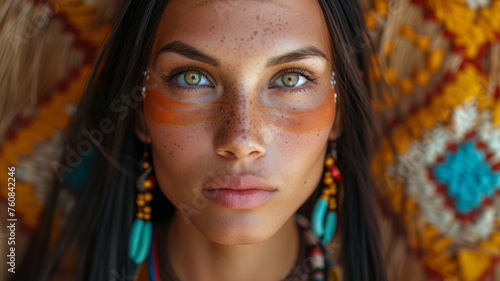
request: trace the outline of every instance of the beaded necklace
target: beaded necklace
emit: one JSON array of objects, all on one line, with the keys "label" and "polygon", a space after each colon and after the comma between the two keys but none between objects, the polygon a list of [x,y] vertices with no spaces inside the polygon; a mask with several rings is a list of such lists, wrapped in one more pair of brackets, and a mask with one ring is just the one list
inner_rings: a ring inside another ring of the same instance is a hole
[{"label": "beaded necklace", "polygon": [[[333,280],[337,280],[339,274],[332,270],[334,263],[331,255],[318,241],[309,227],[309,223],[308,219],[301,215],[296,214],[296,222],[300,231],[300,248],[299,259],[294,268],[283,281],[296,280],[325,281],[333,274]],[[153,242],[148,255],[148,272],[150,281],[180,281],[173,271],[168,260],[167,250],[158,251],[158,249],[166,249],[166,243],[165,239],[158,239],[165,236],[165,229],[164,225],[157,225],[153,233]]]}]

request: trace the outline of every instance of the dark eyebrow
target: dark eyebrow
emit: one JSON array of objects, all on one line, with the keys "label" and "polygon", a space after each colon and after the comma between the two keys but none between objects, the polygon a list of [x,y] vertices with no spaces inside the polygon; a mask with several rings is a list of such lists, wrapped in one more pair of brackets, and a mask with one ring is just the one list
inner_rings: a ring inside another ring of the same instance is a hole
[{"label": "dark eyebrow", "polygon": [[302,48],[273,58],[269,60],[266,66],[267,67],[275,66],[281,64],[285,63],[299,60],[304,59],[308,57],[320,57],[326,60],[328,60],[328,59],[324,52],[313,46],[309,46],[309,47]]},{"label": "dark eyebrow", "polygon": [[205,54],[191,46],[187,44],[180,41],[174,41],[161,48],[158,52],[156,56],[163,52],[173,52],[184,56],[193,60],[196,60],[214,66],[218,66],[219,62],[214,58],[210,56]]}]

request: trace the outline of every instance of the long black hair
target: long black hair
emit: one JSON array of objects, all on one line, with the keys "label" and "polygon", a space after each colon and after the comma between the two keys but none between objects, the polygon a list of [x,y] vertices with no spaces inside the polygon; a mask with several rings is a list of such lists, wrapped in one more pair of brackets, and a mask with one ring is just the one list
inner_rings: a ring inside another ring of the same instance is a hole
[{"label": "long black hair", "polygon": [[[53,186],[21,267],[13,280],[45,280],[54,273],[65,274],[66,280],[130,280],[135,271],[134,264],[128,259],[128,234],[135,216],[135,185],[138,157],[145,150],[134,134],[136,111],[142,109],[141,98],[142,72],[147,64],[158,24],[167,4],[167,0],[132,1],[127,2],[98,58],[77,111],[68,130],[63,153],[59,161],[52,165],[56,175]],[[334,70],[337,74],[337,90],[339,97],[342,133],[337,142],[339,167],[345,179],[340,198],[339,210],[341,219],[339,229],[342,235],[341,258],[345,281],[383,281],[387,279],[379,243],[379,232],[375,213],[373,184],[370,173],[369,160],[373,144],[375,121],[370,105],[371,90],[369,76],[371,48],[365,28],[359,2],[350,0],[319,0],[331,36]],[[173,215],[174,207],[157,188],[153,203],[153,222]],[[73,194],[76,203],[69,215],[60,214],[56,208],[59,196],[64,190]],[[322,188],[321,183],[299,211],[308,216]],[[54,233],[54,218],[61,218],[65,223],[60,233]],[[54,245],[49,244],[57,236]]]}]

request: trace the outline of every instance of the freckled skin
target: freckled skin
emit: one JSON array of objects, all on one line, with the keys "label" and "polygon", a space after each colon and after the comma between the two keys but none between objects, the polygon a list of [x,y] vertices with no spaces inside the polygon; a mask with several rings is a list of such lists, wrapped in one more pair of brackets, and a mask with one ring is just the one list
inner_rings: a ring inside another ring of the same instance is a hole
[{"label": "freckled skin", "polygon": [[[176,228],[197,232],[193,237],[224,245],[257,244],[290,239],[283,229],[294,229],[293,215],[311,194],[321,179],[327,140],[334,123],[335,107],[330,83],[331,71],[331,48],[325,22],[319,5],[313,1],[302,0],[286,2],[250,1],[217,1],[173,0],[168,5],[159,25],[153,46],[149,66],[153,79],[147,83],[147,96],[144,103],[144,115],[151,140],[154,165],[158,183],[164,194],[176,206],[187,205],[199,211],[187,217],[190,223],[187,227],[182,217],[177,217],[180,211],[176,210]],[[193,198],[204,197],[202,192],[203,184],[217,176],[230,173],[251,173],[260,177],[279,191],[263,204],[250,210],[227,209],[211,201],[202,208],[193,205]],[[188,91],[173,87],[159,77],[182,67],[197,67],[208,73],[214,81],[213,86],[198,86],[193,90]],[[289,69],[303,69],[318,79],[300,86],[304,90],[294,92],[271,84],[279,78],[279,72]],[[159,49],[174,41],[181,41],[214,58],[219,62],[217,67],[170,52],[156,55]],[[315,57],[268,67],[268,61],[277,56],[312,45],[327,55],[327,59]]]},{"label": "freckled skin", "polygon": [[194,104],[178,102],[164,96],[156,90],[152,89],[152,90],[147,91],[144,103],[144,109],[148,114],[148,119],[156,123],[172,126],[189,126],[209,120],[217,119],[216,111],[214,110],[218,105],[221,110],[223,105],[227,104],[227,102],[221,101],[204,104]]},{"label": "freckled skin", "polygon": [[[266,67],[266,62],[272,57],[306,46],[315,46],[329,56],[330,47],[322,15],[316,6],[297,16],[292,7],[287,9],[268,3],[262,3],[262,10],[257,12],[260,6],[251,1],[243,1],[237,5],[216,2],[212,5],[196,5],[195,1],[177,1],[173,0],[168,6],[159,26],[152,52],[150,67],[157,84],[148,86],[148,91],[155,89],[167,100],[190,104],[213,104],[213,106],[198,107],[189,113],[179,114],[179,105],[174,106],[162,100],[162,96],[153,95],[158,113],[146,98],[145,109],[146,122],[151,134],[155,168],[159,172],[158,181],[166,196],[176,205],[183,203],[190,204],[194,193],[200,193],[204,182],[211,179],[210,174],[249,172],[256,173],[278,188],[279,194],[254,210],[247,212],[224,210],[212,203],[198,215],[189,218],[202,232],[212,239],[224,243],[235,243],[261,240],[273,234],[307,198],[314,189],[320,177],[327,138],[332,126],[334,114],[330,83],[331,63],[316,57],[273,67]],[[171,89],[157,77],[161,74],[168,74],[177,67],[196,66],[210,73],[218,83],[213,87],[203,87],[194,94]],[[268,85],[279,71],[290,68],[301,68],[314,73],[318,77],[317,84],[311,84],[312,89],[302,94],[277,93],[275,89],[269,89]],[[221,63],[216,67],[192,60],[175,53],[163,53],[156,57],[157,51],[163,46],[175,40],[182,41],[217,59]],[[185,149],[181,151],[171,144],[175,141]],[[296,184],[305,180],[310,184],[305,187]],[[255,37],[250,43],[238,39]],[[224,38],[233,38],[238,40],[220,42]],[[227,151],[222,158],[218,151]],[[162,137],[172,133],[170,138]],[[243,6],[248,11],[242,12]],[[300,5],[294,9],[301,10]]]}]

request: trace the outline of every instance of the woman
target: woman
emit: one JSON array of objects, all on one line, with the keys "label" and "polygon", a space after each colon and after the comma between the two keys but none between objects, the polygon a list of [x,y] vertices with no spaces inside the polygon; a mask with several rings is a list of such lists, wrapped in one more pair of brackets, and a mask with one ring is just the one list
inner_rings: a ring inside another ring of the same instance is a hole
[{"label": "woman", "polygon": [[[386,280],[378,243],[378,235],[368,161],[374,124],[369,104],[369,50],[359,4],[352,1],[173,1],[129,1],[99,58],[69,133],[64,155],[54,168],[57,178],[52,196],[30,248],[40,254],[26,260],[16,280],[44,280],[54,274],[65,274],[64,268],[74,268],[63,278],[81,280],[143,280],[147,271],[151,280],[330,280],[332,260],[327,250],[336,225],[336,205],[338,199],[340,248],[338,263],[342,268],[344,280]],[[79,188],[77,202],[53,251],[47,252],[47,241],[58,193],[63,188]],[[296,213],[311,217],[313,238],[304,217],[296,217]]]}]

